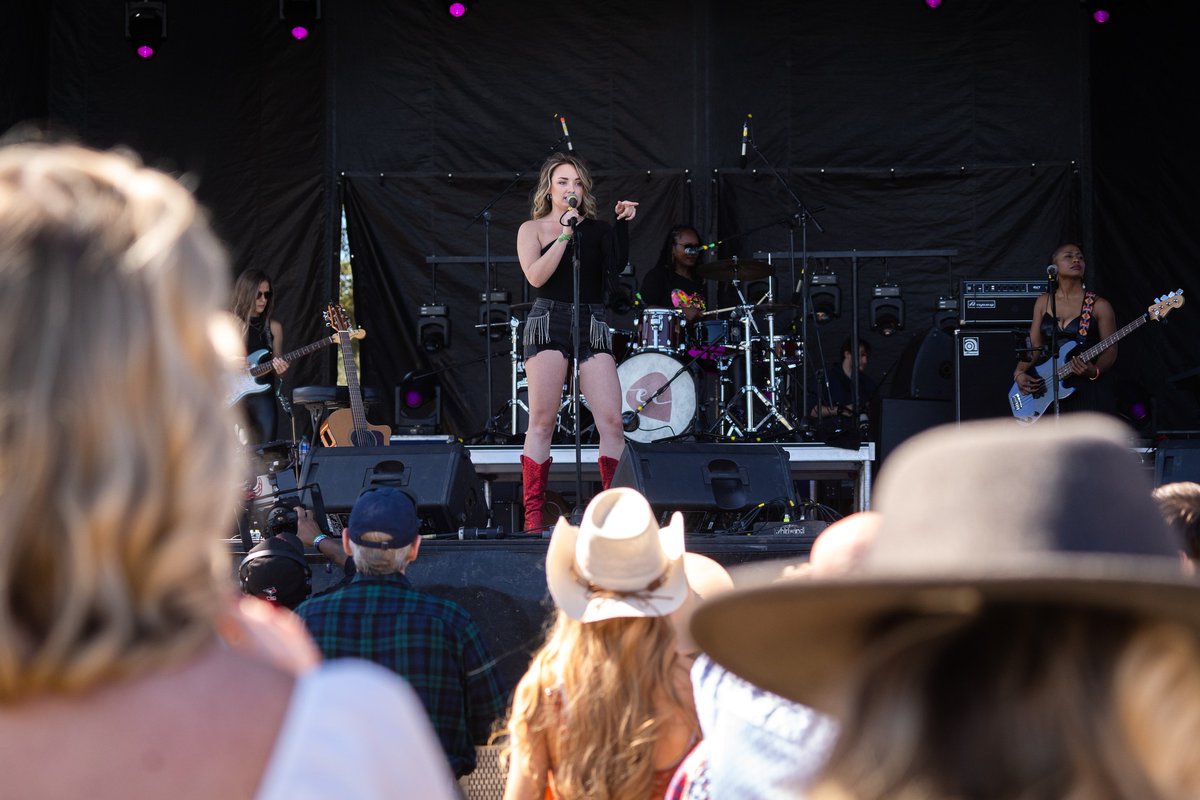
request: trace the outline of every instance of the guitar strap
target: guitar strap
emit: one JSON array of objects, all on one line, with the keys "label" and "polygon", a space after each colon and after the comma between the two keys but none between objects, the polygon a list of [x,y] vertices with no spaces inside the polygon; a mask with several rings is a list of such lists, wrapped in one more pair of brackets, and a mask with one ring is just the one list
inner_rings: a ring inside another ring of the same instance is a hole
[{"label": "guitar strap", "polygon": [[1089,291],[1085,293],[1081,310],[1079,330],[1079,336],[1081,340],[1086,338],[1092,317],[1093,308],[1097,295],[1095,292]]}]

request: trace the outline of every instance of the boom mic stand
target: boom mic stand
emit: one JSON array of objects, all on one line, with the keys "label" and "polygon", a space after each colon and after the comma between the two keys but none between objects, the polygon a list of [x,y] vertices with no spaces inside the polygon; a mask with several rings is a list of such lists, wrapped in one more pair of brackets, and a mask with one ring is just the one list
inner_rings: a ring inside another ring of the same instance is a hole
[{"label": "boom mic stand", "polygon": [[[766,158],[758,147],[753,135],[753,131],[749,128],[747,140],[754,152],[768,168],[793,201],[798,211],[789,217],[789,246],[790,284],[793,288],[793,305],[796,290],[800,292],[802,313],[801,332],[801,343],[807,359],[808,342],[807,323],[809,310],[808,227],[809,220],[819,233],[825,233],[824,229],[804,202],[792,189],[770,160]],[[799,285],[796,279],[796,256],[794,234],[797,218],[801,229],[801,271]],[[807,368],[802,371],[801,384],[801,396],[807,403],[808,385],[808,372]],[[808,425],[806,413],[801,418],[801,431],[807,430]],[[857,341],[853,344],[857,349]]]},{"label": "boom mic stand", "polygon": [[[485,311],[485,326],[486,400],[487,413],[491,415],[493,411],[492,360],[492,330],[493,326],[491,302],[494,284],[494,280],[490,249],[490,230],[492,217],[491,208],[517,184],[526,173],[534,169],[551,153],[555,152],[567,138],[564,134],[549,149],[529,166],[517,173],[511,181],[470,220],[464,230],[468,229],[477,221],[482,219],[484,223],[484,260],[485,282],[484,299]],[[502,327],[508,323],[497,323]]]}]

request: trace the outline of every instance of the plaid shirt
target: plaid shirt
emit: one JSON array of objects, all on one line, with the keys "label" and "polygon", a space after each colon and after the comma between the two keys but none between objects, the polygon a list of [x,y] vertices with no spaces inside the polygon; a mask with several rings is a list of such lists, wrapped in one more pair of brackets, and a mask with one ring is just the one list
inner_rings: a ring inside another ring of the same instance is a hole
[{"label": "plaid shirt", "polygon": [[405,678],[421,698],[456,776],[466,775],[476,767],[475,744],[485,744],[494,722],[504,714],[505,702],[492,660],[471,617],[459,604],[414,589],[405,575],[397,573],[384,576],[357,575],[350,584],[329,593],[309,599],[296,609],[326,659],[347,657],[364,658],[389,668]]}]

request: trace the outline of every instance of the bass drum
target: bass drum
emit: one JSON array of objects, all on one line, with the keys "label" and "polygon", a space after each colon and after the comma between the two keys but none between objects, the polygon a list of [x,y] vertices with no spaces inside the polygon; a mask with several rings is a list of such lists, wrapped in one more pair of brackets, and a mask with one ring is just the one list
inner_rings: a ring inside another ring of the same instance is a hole
[{"label": "bass drum", "polygon": [[[638,428],[624,433],[628,440],[644,443],[680,436],[689,430],[695,418],[697,397],[695,379],[680,361],[662,353],[644,352],[628,358],[617,367],[622,396],[622,412],[636,411],[639,406],[644,405],[638,414]],[[668,382],[662,393],[650,400]]]}]

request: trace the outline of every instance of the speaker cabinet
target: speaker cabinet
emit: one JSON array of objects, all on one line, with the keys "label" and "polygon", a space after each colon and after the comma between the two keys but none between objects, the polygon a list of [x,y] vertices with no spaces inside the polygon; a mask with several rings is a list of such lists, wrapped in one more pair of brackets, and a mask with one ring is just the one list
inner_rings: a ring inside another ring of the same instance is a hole
[{"label": "speaker cabinet", "polygon": [[1007,393],[1012,384],[1012,375],[1017,362],[1018,350],[1023,349],[1027,330],[999,329],[960,329],[955,332],[956,420],[960,421],[996,417],[1011,417],[1011,411],[1008,405]]},{"label": "speaker cabinet", "polygon": [[938,328],[932,328],[923,334],[914,335],[902,353],[895,370],[892,386],[892,396],[905,399],[951,401],[954,394],[954,340],[950,334]]},{"label": "speaker cabinet", "polygon": [[877,470],[881,470],[888,456],[902,442],[908,438],[930,428],[955,421],[954,405],[950,400],[926,400],[888,399],[880,400],[877,418],[879,422],[879,433],[876,457]]},{"label": "speaker cabinet", "polygon": [[323,447],[310,450],[302,469],[300,491],[313,484],[318,485],[326,513],[348,513],[362,490],[379,486],[394,486],[404,489],[416,497],[420,516],[437,532],[449,532],[463,526],[479,527],[486,524],[487,514],[481,483],[467,450],[461,443],[416,442],[380,447]]},{"label": "speaker cabinet", "polygon": [[1155,454],[1155,485],[1182,481],[1200,482],[1200,439],[1172,439],[1158,443]]},{"label": "speaker cabinet", "polygon": [[773,445],[706,443],[645,443],[628,442],[615,472],[612,485],[635,488],[644,495],[656,511],[743,511],[761,502],[782,501],[795,503],[795,494],[790,475],[789,456],[783,448]]}]

